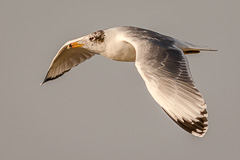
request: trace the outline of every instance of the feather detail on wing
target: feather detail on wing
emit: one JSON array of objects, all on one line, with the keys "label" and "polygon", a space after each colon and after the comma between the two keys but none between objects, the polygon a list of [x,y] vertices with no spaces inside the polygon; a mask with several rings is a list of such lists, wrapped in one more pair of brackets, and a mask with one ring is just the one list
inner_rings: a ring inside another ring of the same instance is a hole
[{"label": "feather detail on wing", "polygon": [[207,118],[206,104],[203,98],[198,90],[195,86],[189,70],[187,59],[182,51],[171,44],[162,46],[160,42],[153,42],[148,42],[147,47],[138,47],[137,53],[136,66],[140,74],[143,78],[150,93],[155,100],[172,119],[180,126],[185,130],[190,133],[196,136],[200,137],[204,136],[208,128],[208,122]]},{"label": "feather detail on wing", "polygon": [[88,59],[95,55],[96,54],[86,49],[81,47],[75,48],[68,48],[68,46],[70,43],[71,42],[67,42],[67,43],[63,45],[54,58],[52,62],[45,78],[42,84],[50,80],[56,79],[57,78],[61,76],[72,68],[78,65]]}]

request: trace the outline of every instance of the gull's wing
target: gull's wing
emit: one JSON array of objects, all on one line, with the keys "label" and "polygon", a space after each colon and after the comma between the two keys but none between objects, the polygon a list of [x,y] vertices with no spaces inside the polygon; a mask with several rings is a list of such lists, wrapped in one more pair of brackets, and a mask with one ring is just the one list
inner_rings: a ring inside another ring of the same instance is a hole
[{"label": "gull's wing", "polygon": [[203,98],[198,90],[195,86],[189,70],[188,63],[186,58],[182,51],[173,45],[164,43],[161,47],[161,42],[155,41],[147,41],[146,43],[138,46],[136,51],[137,57],[136,62],[136,66],[140,74],[144,80],[149,91],[152,96],[155,100],[172,119],[180,126],[187,131],[196,136],[200,137],[204,136],[208,128],[208,122],[207,118],[206,104]]},{"label": "gull's wing", "polygon": [[54,58],[50,66],[46,76],[42,84],[50,80],[56,79],[72,68],[83,62],[88,59],[95,55],[95,53],[81,47],[76,48],[72,48],[68,49],[68,45],[73,41],[68,41],[70,42],[65,43],[60,49],[57,54]]}]

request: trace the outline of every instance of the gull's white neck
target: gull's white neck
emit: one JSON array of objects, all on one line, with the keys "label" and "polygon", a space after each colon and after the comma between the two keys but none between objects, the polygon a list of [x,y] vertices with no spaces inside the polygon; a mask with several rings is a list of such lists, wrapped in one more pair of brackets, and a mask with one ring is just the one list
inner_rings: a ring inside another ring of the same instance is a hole
[{"label": "gull's white neck", "polygon": [[100,54],[110,59],[118,61],[134,62],[136,58],[136,53],[135,48],[131,44],[126,41],[125,40],[124,33],[119,30],[115,28],[113,29],[105,30],[105,38],[104,42],[106,46],[105,47],[105,51],[101,53]]}]

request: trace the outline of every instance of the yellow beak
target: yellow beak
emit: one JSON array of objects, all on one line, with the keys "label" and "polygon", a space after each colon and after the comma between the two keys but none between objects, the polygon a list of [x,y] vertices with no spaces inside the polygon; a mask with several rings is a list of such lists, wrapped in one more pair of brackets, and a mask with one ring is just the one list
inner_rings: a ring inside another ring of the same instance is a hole
[{"label": "yellow beak", "polygon": [[74,48],[82,47],[84,44],[79,44],[78,42],[74,42],[70,44],[67,46],[67,49]]}]

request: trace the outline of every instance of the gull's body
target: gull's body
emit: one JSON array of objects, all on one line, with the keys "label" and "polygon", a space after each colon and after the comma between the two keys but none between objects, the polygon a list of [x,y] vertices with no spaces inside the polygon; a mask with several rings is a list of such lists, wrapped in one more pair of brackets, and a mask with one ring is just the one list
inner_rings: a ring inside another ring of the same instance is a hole
[{"label": "gull's body", "polygon": [[105,30],[101,30],[68,42],[62,46],[53,60],[43,83],[49,80],[55,79],[79,64],[97,54],[100,54],[112,60],[121,61],[135,62],[138,71],[144,80],[150,93],[155,100],[174,121],[184,129],[194,135],[200,137],[204,136],[208,128],[207,119],[206,103],[200,93],[195,86],[189,69],[187,60],[184,54],[197,53],[201,51],[210,51],[212,50],[206,47],[201,47],[166,36],[152,31],[134,27],[118,27]]}]

